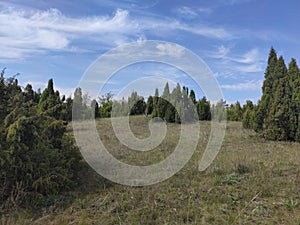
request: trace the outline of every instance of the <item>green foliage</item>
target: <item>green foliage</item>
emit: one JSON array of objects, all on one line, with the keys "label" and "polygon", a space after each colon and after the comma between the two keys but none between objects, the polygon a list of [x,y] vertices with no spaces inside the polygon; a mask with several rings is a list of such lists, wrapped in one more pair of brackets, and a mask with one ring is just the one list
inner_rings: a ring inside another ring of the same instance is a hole
[{"label": "green foliage", "polygon": [[219,121],[220,122],[226,120],[226,100],[225,102],[222,98],[221,100],[217,102],[218,103],[212,105],[212,110],[211,115],[212,113],[212,118],[214,118],[214,119]]},{"label": "green foliage", "polygon": [[147,101],[146,108],[146,115],[151,115],[153,111],[154,105],[153,101],[153,97],[151,96],[149,96]]},{"label": "green foliage", "polygon": [[83,99],[82,92],[81,88],[76,88],[74,94],[73,102],[72,105],[73,109],[72,118],[74,120],[79,120],[83,118]]},{"label": "green foliage", "polygon": [[53,81],[51,78],[48,82],[47,88],[42,92],[39,102],[38,107],[38,113],[43,113],[46,115],[53,117],[57,119],[61,119],[62,103],[58,90],[55,93],[53,85]]},{"label": "green foliage", "polygon": [[242,121],[243,110],[239,102],[238,101],[234,104],[231,104],[227,109],[227,120],[232,121]]},{"label": "green foliage", "polygon": [[145,113],[146,107],[146,103],[144,102],[144,98],[142,96],[138,96],[137,92],[135,91],[133,91],[131,95],[128,99],[128,105],[130,113],[130,115],[140,115]]},{"label": "green foliage", "polygon": [[100,107],[99,108],[99,112],[100,118],[106,118],[111,117],[111,113],[113,104],[112,97],[113,99],[113,95],[110,93],[106,93],[108,94],[103,95],[100,97],[99,98]]},{"label": "green foliage", "polygon": [[265,138],[272,140],[287,141],[299,141],[299,123],[300,101],[300,73],[295,59],[292,59],[287,69],[282,55],[278,59],[274,49],[272,47],[268,59],[268,65],[265,74],[265,80],[262,89],[263,93],[262,97],[258,103],[257,107],[253,107],[253,110],[245,110],[243,121],[244,127],[248,128],[252,128],[256,131],[261,132]]},{"label": "green foliage", "polygon": [[255,114],[254,116],[254,107],[256,106],[254,106],[252,101],[248,100],[247,100],[245,105],[243,107],[243,114],[242,119],[243,127],[248,129],[253,128]]},{"label": "green foliage", "polygon": [[190,94],[189,95],[190,98],[194,105],[195,103],[196,105],[197,100],[196,102],[196,96],[194,90],[191,90]]},{"label": "green foliage", "polygon": [[99,109],[99,105],[97,101],[96,100],[92,100],[91,105],[92,114],[92,118],[99,118],[100,116]]},{"label": "green foliage", "polygon": [[60,120],[64,104],[60,99],[59,92],[54,92],[52,79],[48,82],[48,86],[41,95],[33,90],[31,85],[27,85],[23,93],[17,81],[14,77],[5,79],[3,70],[0,81],[1,85],[0,89],[1,95],[0,108],[5,110],[1,112],[0,129],[0,204],[3,207],[11,207],[23,204],[29,204],[32,206],[37,206],[40,200],[70,189],[76,185],[76,177],[77,172],[81,167],[81,156],[73,140],[66,133],[66,126],[64,121]]},{"label": "green foliage", "polygon": [[196,104],[197,113],[198,113],[199,120],[211,120],[211,114],[210,103],[204,96],[203,98],[199,100]]},{"label": "green foliage", "polygon": [[[170,123],[180,123],[184,121],[186,122],[190,122],[195,120],[197,116],[197,111],[196,113],[197,108],[194,103],[196,100],[195,92],[192,89],[190,95],[187,87],[181,88],[178,83],[171,93],[170,92],[168,83],[166,83],[162,96],[160,97],[156,88],[154,97],[150,96],[147,103],[147,115],[149,110],[151,111],[151,117],[153,118],[158,117]],[[209,102],[207,102],[209,109],[210,107]],[[209,113],[210,115],[210,111],[208,109]],[[208,117],[211,115],[207,116]]]}]

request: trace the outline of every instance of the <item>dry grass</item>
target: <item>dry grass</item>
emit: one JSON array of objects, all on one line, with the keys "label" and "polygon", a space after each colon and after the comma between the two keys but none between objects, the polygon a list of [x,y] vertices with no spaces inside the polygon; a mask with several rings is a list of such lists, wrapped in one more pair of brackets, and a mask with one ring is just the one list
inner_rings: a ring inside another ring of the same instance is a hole
[{"label": "dry grass", "polygon": [[[156,224],[300,224],[300,143],[274,142],[266,141],[258,137],[251,131],[243,129],[241,123],[235,122],[229,122],[222,148],[212,165],[204,172],[199,172],[197,167],[205,146],[210,129],[210,122],[201,122],[201,136],[197,150],[188,164],[179,172],[168,180],[155,185],[144,187],[131,187],[114,184],[105,180],[91,171],[83,175],[87,181],[75,193],[76,198],[69,204],[59,207],[48,208],[44,213],[37,215],[27,211],[19,211],[2,217],[1,224]],[[101,138],[114,156],[123,161],[133,164],[147,165],[158,161],[170,154],[177,143],[179,126],[174,124],[168,125],[167,139],[155,150],[145,153],[132,152],[118,142],[112,131],[109,119],[97,120]],[[137,136],[146,137],[150,134],[144,117],[133,117],[131,123],[132,130]]]}]

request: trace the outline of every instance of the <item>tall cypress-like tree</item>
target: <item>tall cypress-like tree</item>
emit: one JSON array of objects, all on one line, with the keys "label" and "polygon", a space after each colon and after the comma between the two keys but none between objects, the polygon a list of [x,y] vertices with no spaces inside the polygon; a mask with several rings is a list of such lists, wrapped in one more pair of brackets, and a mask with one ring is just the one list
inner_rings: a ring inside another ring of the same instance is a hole
[{"label": "tall cypress-like tree", "polygon": [[161,97],[167,100],[169,99],[170,95],[169,85],[168,82],[167,82],[164,88],[164,89],[163,93]]},{"label": "tall cypress-like tree", "polygon": [[282,56],[278,58],[274,49],[272,48],[269,55],[268,64],[265,75],[265,79],[262,90],[263,92],[262,98],[258,101],[258,106],[253,109],[254,114],[253,119],[252,128],[257,131],[261,132],[266,139],[285,141],[285,140],[294,141],[300,141],[299,115],[300,109],[300,72],[295,59],[292,59],[287,70],[286,65]]},{"label": "tall cypress-like tree", "polygon": [[155,93],[153,99],[153,108],[152,115],[151,113],[152,118],[158,117],[158,109],[157,107],[159,99],[159,92],[157,87],[155,90]]},{"label": "tall cypress-like tree", "polygon": [[289,104],[289,112],[288,110],[289,118],[289,123],[288,121],[289,127],[289,135],[290,135],[289,139],[292,140],[297,140],[297,134],[298,130],[300,130],[298,122],[298,118],[300,114],[300,71],[295,59],[294,60],[293,58],[289,64],[287,75],[289,80],[286,84],[287,85],[286,89],[287,89],[288,98],[290,99]]},{"label": "tall cypress-like tree", "polygon": [[73,106],[73,117],[72,115],[73,120],[79,120],[83,118],[83,99],[82,92],[81,88],[76,88],[74,93]]},{"label": "tall cypress-like tree", "polygon": [[191,100],[193,103],[194,104],[196,104],[197,100],[196,102],[196,96],[194,90],[191,90],[189,96]]},{"label": "tall cypress-like tree", "polygon": [[264,119],[268,117],[269,110],[268,112],[270,102],[272,97],[272,93],[274,82],[275,77],[274,73],[275,67],[277,63],[277,54],[273,47],[272,47],[269,54],[268,61],[268,65],[265,72],[265,79],[263,83],[262,92],[263,94],[261,99],[258,105],[258,108],[256,116],[256,124],[257,130],[263,130]]},{"label": "tall cypress-like tree", "polygon": [[47,88],[45,89],[41,95],[38,106],[38,109],[39,113],[45,113],[45,114],[55,118],[58,119],[62,118],[61,117],[62,103],[60,99],[60,96],[58,91],[55,92],[54,90],[53,79],[50,79],[48,82]]},{"label": "tall cypress-like tree", "polygon": [[146,115],[151,115],[153,111],[154,107],[153,101],[153,97],[151,96],[149,96],[147,100],[146,109]]},{"label": "tall cypress-like tree", "polygon": [[289,140],[288,113],[289,98],[286,94],[286,82],[288,81],[287,76],[287,69],[284,60],[282,56],[280,56],[276,64],[274,71],[274,79],[272,89],[272,97],[268,107],[268,112],[265,122],[264,136],[269,139],[278,140]]}]

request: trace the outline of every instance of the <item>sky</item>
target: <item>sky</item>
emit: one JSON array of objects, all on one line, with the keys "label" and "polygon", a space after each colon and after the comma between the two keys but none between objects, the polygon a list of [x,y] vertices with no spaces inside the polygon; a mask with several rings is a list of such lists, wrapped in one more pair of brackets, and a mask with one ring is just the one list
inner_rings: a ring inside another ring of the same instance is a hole
[{"label": "sky", "polygon": [[[6,76],[18,74],[17,78],[22,86],[31,83],[35,89],[39,88],[44,89],[49,79],[53,78],[56,89],[68,96],[74,91],[87,68],[104,53],[123,44],[139,41],[156,40],[175,43],[189,49],[201,58],[208,66],[216,78],[223,93],[224,98],[229,104],[238,101],[244,104],[247,99],[257,102],[261,95],[261,89],[270,48],[274,47],[278,54],[284,57],[286,64],[293,58],[300,61],[300,29],[299,16],[300,2],[296,0],[279,1],[269,0],[212,0],[208,1],[200,0],[146,0],[142,1],[136,0],[113,1],[105,0],[70,1],[64,0],[0,0],[0,68],[6,68]],[[178,82],[183,85],[193,88],[192,81],[188,80],[186,74],[173,67],[156,63],[142,63],[123,68],[108,82],[104,91],[111,92],[116,96],[129,83],[149,75],[161,77],[171,80],[171,86]],[[197,99],[205,94],[196,88]],[[144,85],[149,86],[151,82],[147,81]],[[155,78],[151,86],[155,87]],[[138,85],[143,91],[143,84]]]}]

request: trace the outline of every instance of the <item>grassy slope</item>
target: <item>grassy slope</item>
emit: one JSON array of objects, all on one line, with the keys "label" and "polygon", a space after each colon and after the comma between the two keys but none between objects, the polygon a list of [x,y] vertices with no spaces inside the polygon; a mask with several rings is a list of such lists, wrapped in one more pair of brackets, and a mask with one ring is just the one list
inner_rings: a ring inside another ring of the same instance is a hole
[{"label": "grassy slope", "polygon": [[[214,162],[206,172],[198,172],[197,167],[210,131],[209,122],[201,122],[201,136],[197,150],[188,164],[173,177],[161,183],[146,187],[130,187],[114,184],[101,178],[91,171],[87,172],[83,176],[86,181],[73,196],[73,200],[60,206],[48,207],[43,214],[35,215],[26,211],[20,211],[13,213],[8,217],[2,217],[2,224],[300,224],[300,144],[294,143],[275,142],[265,141],[255,136],[253,132],[243,129],[241,123],[233,122],[228,123],[226,134],[221,150]],[[112,154],[124,162],[143,165],[157,162],[172,152],[177,143],[179,126],[174,124],[168,125],[167,137],[157,149],[147,153],[133,153],[119,143],[113,133],[108,119],[98,120],[98,126],[101,130],[100,136],[108,148],[112,150]],[[132,130],[137,136],[145,137],[150,134],[146,124],[146,119],[142,117],[132,117]]]}]

